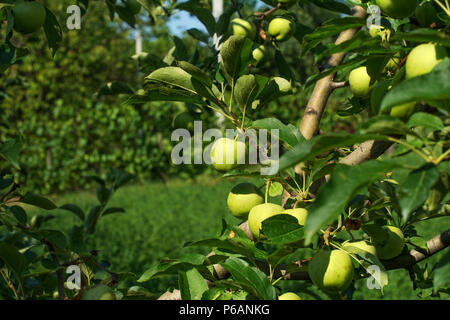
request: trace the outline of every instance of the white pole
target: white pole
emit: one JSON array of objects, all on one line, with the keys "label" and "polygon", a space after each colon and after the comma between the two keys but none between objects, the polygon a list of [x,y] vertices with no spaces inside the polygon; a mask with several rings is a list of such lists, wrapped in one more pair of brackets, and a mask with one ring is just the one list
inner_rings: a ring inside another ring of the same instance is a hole
[{"label": "white pole", "polygon": [[[223,0],[213,0],[212,5],[212,11],[213,16],[215,19],[217,21],[223,13]],[[218,34],[214,34],[213,39],[216,50],[220,50],[219,42],[220,38],[216,35]]]},{"label": "white pole", "polygon": [[[223,0],[213,0],[212,3],[212,12],[213,16],[215,19],[217,21],[223,13]],[[218,118],[217,124],[222,127],[225,120],[225,119],[224,115],[218,112],[216,112],[216,114]],[[216,49],[218,52],[220,49],[220,44],[219,46],[220,37],[218,37],[216,33],[213,37],[213,42]],[[218,57],[220,63],[220,54]]]}]

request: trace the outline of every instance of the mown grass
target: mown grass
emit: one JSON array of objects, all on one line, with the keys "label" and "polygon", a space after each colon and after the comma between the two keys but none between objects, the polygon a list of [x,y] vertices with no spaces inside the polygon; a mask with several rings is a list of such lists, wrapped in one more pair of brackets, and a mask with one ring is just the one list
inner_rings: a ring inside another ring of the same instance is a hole
[{"label": "mown grass", "polygon": [[[195,183],[191,181],[174,181],[167,187],[159,182],[124,187],[115,194],[109,206],[118,206],[126,209],[126,213],[107,216],[101,219],[93,236],[87,243],[87,248],[99,250],[99,257],[111,264],[110,269],[118,272],[129,271],[135,273],[137,277],[164,257],[176,258],[187,252],[192,252],[193,249],[183,249],[183,244],[189,241],[215,236],[223,218],[232,223],[239,222],[227,212],[226,199],[229,191],[239,180],[219,180],[208,178]],[[355,299],[413,299],[417,298],[406,270],[397,270],[389,273],[389,284],[385,289],[383,297],[378,290],[368,290],[364,279],[356,282]],[[323,294],[306,282],[286,282],[279,283],[282,290],[292,290],[298,292],[303,299],[328,298]],[[58,204],[75,203],[86,210],[96,203],[95,194],[86,192],[63,195],[55,199]],[[428,238],[434,236],[450,225],[450,216],[417,224],[418,233]],[[63,211],[54,211],[55,218],[49,221],[47,227],[58,227],[67,232],[74,223],[80,223],[74,215]],[[176,280],[172,278],[160,278],[143,285],[155,293],[161,293],[171,286],[176,287]],[[441,255],[436,255],[427,261],[436,263]],[[194,250],[207,254],[207,248]],[[304,252],[305,256],[311,252]]]}]

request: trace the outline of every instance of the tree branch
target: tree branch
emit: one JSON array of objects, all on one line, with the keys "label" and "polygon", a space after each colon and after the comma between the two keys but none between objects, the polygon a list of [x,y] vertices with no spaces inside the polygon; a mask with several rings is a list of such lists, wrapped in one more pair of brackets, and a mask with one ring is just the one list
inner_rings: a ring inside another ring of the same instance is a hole
[{"label": "tree branch", "polygon": [[44,239],[40,241],[46,245],[49,249],[50,254],[54,263],[59,267],[56,271],[57,276],[58,292],[59,300],[65,300],[64,283],[64,277],[63,270],[60,265],[59,262],[55,249],[53,245],[50,241]]},{"label": "tree branch", "polygon": [[[306,108],[300,125],[300,131],[306,139],[310,139],[318,132],[320,121],[329,97],[336,87],[334,80],[335,74],[331,74],[317,81],[314,90]],[[337,45],[349,40],[355,35],[359,28],[355,28],[341,32],[335,43]],[[329,68],[335,67],[341,63],[344,57],[344,53],[340,52],[332,55],[329,60],[328,63]],[[365,9],[359,6],[352,7],[354,13],[353,16],[363,18],[368,14]]]}]

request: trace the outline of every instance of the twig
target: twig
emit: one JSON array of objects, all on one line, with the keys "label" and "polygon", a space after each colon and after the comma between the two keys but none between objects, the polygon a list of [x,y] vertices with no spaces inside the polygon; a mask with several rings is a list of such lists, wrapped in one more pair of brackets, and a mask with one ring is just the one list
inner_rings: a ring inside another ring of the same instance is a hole
[{"label": "twig", "polygon": [[53,244],[49,241],[45,239],[42,239],[41,242],[46,245],[49,249],[50,254],[54,262],[58,267],[57,271],[56,272],[57,275],[58,289],[59,300],[63,300],[65,299],[64,286],[64,281],[63,270],[64,269],[60,268],[59,260],[55,251]]},{"label": "twig", "polygon": [[[307,139],[311,139],[319,130],[319,124],[329,97],[335,88],[334,79],[335,74],[331,74],[319,80],[316,84],[311,97],[305,110],[300,126],[300,130],[303,136]],[[349,40],[355,35],[359,28],[355,28],[341,32],[335,43],[337,45]],[[334,67],[340,64],[344,58],[344,53],[340,52],[332,55],[328,62],[330,68]],[[353,16],[363,18],[368,14],[365,9],[357,5],[353,9]]]}]

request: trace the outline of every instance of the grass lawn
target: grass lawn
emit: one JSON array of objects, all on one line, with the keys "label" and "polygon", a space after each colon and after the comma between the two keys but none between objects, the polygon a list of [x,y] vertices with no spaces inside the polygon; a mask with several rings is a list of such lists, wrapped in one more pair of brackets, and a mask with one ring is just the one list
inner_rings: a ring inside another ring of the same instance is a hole
[{"label": "grass lawn", "polygon": [[[95,235],[88,241],[88,249],[98,249],[100,258],[111,263],[110,269],[117,272],[130,271],[139,276],[148,268],[157,263],[160,258],[167,257],[176,258],[192,249],[182,249],[184,243],[214,236],[220,225],[222,218],[234,223],[239,222],[228,213],[226,201],[229,191],[239,180],[218,180],[211,178],[195,183],[184,181],[173,181],[168,188],[159,182],[124,187],[115,194],[110,205],[126,208],[126,213],[110,215],[100,219]],[[408,272],[404,270],[389,272],[389,283],[383,297],[378,290],[368,290],[364,279],[356,282],[355,299],[413,299],[417,298],[409,279]],[[303,299],[325,298],[327,297],[306,282],[280,282],[281,289],[297,291]],[[74,203],[86,210],[96,203],[95,193],[76,193],[60,196],[54,200],[60,205],[67,203]],[[418,233],[428,238],[437,234],[450,226],[450,217],[445,217],[418,224]],[[80,223],[74,215],[63,211],[55,211],[55,218],[49,221],[47,227],[58,226],[67,232],[74,223]],[[163,293],[167,287],[177,285],[175,279],[162,278],[143,285],[155,293]],[[428,263],[437,261],[441,254],[428,259]],[[198,252],[208,253],[206,249],[194,249]]]}]

